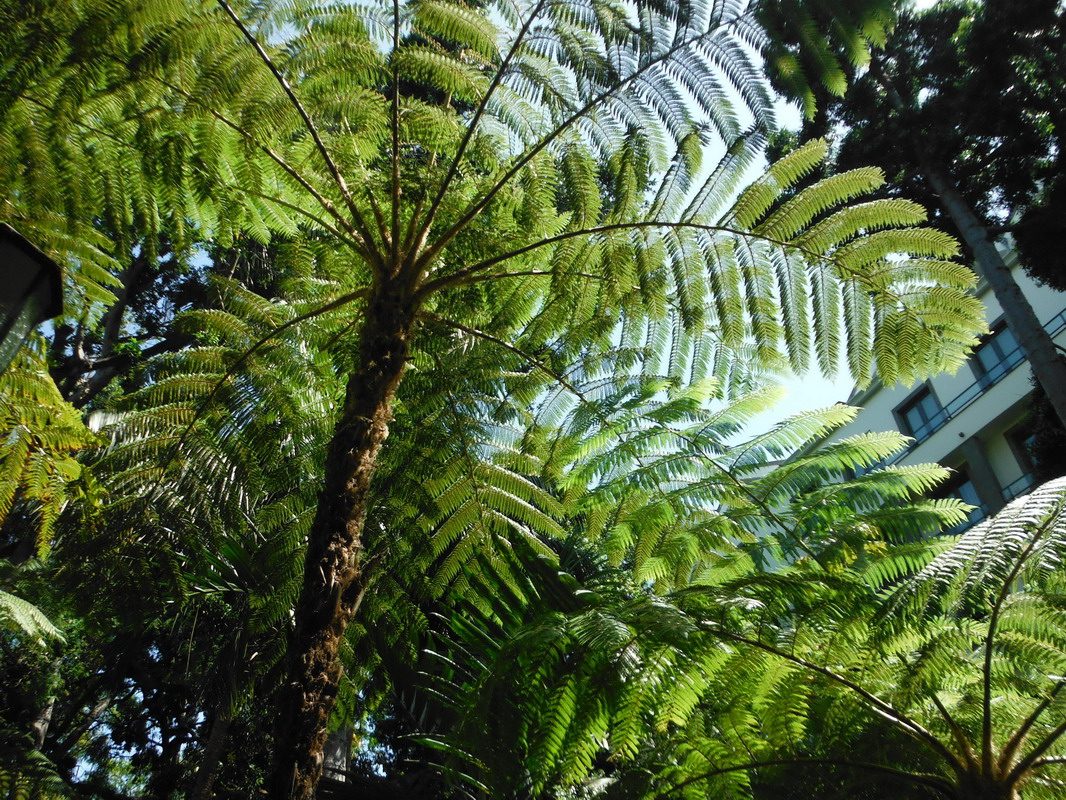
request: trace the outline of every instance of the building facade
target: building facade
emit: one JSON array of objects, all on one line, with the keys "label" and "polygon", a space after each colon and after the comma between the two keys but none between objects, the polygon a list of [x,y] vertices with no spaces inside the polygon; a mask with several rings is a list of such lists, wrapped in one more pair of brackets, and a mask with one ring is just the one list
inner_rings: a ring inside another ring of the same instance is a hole
[{"label": "building facade", "polygon": [[[1028,364],[992,292],[984,285],[976,290],[986,307],[986,318],[991,333],[985,337],[969,359],[955,374],[941,374],[914,386],[872,384],[868,389],[853,391],[848,403],[862,408],[853,422],[832,434],[831,441],[864,432],[896,429],[914,438],[908,449],[889,460],[887,464],[939,463],[954,470],[953,477],[935,495],[958,498],[975,506],[969,524],[996,513],[1006,502],[1029,491],[1034,486],[1033,467],[1028,451],[1025,421],[1033,389]],[[1059,347],[1066,353],[1066,294],[1035,283],[1014,261],[1013,275],[1041,321]]]}]

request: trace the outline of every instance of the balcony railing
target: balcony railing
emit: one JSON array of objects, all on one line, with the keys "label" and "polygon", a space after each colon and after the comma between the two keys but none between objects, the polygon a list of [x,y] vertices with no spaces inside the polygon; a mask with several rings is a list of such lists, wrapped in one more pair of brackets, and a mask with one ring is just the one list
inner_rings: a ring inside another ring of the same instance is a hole
[{"label": "balcony railing", "polygon": [[[1035,487],[1035,480],[1033,475],[1027,472],[1001,490],[1002,497],[1005,503],[1029,493]],[[989,517],[989,510],[986,505],[981,504],[974,507],[969,514],[966,521],[950,529],[945,533],[952,534],[960,533]]]},{"label": "balcony railing", "polygon": [[1033,474],[1027,472],[1019,478],[1002,489],[1002,493],[1003,501],[1008,502],[1016,498],[1029,493],[1036,483]]},{"label": "balcony railing", "polygon": [[980,522],[986,519],[990,516],[988,506],[981,504],[973,507],[969,513],[966,520],[945,531],[944,534],[949,535],[953,535],[961,533]]},{"label": "balcony railing", "polygon": [[[1000,382],[1024,361],[1024,353],[1019,346],[1007,353],[984,374],[948,402],[924,424],[912,432],[914,440],[907,448],[884,462],[881,466],[887,466],[897,463],[971,405],[988,389]],[[1064,309],[1044,325],[1050,336],[1054,337],[1066,329],[1066,309]]]}]

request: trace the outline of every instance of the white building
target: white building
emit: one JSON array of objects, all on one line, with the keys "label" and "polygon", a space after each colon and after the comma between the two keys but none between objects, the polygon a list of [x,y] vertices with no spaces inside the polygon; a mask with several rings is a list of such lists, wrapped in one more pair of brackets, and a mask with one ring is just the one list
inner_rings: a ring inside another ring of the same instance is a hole
[{"label": "white building", "polygon": [[[910,464],[937,462],[956,471],[953,477],[935,496],[954,496],[978,507],[971,513],[971,524],[998,511],[1007,501],[1027,492],[1033,486],[1032,467],[1024,441],[1026,433],[1022,425],[1031,392],[1030,369],[1010,329],[1006,327],[1000,305],[986,285],[976,290],[985,305],[990,332],[965,365],[954,374],[942,374],[909,388],[899,384],[886,387],[875,381],[867,390],[854,390],[847,403],[863,408],[854,421],[831,435],[831,441],[864,432],[896,429],[916,439],[910,447],[887,463]],[[1057,345],[1066,349],[1066,294],[1036,284],[1015,262],[1012,274]]]}]

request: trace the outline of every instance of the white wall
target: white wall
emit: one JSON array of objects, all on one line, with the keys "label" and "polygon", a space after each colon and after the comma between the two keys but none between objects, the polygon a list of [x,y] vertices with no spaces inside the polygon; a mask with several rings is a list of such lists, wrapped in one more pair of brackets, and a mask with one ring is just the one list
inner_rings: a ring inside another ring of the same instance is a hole
[{"label": "white wall", "polygon": [[[973,436],[979,441],[1000,487],[1006,487],[1023,475],[1023,468],[1004,435],[1020,421],[1026,411],[1027,397],[1031,391],[1030,370],[1023,360],[1006,377],[987,389],[971,404],[901,459],[900,464],[938,462],[953,468],[965,458],[959,449]],[[909,387],[898,384],[887,388],[876,384],[864,392],[854,392],[849,402],[863,408],[854,421],[829,438],[834,440],[864,432],[900,429],[893,411],[902,405],[922,384]],[[1016,266],[1014,276],[1033,306],[1038,318],[1046,324],[1066,308],[1066,294],[1038,285]],[[968,363],[954,373],[934,376],[928,382],[941,405],[945,406],[975,382],[976,374]],[[991,292],[985,287],[977,292],[986,306],[986,320],[991,327],[1001,316],[1001,309]],[[1056,342],[1066,347],[1066,330],[1055,336]]]}]

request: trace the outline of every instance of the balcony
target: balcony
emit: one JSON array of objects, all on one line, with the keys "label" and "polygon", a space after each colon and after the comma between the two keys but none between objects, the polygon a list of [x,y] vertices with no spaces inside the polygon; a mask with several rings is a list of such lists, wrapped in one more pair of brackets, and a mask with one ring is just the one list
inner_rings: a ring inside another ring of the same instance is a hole
[{"label": "balcony", "polygon": [[1033,475],[1027,472],[1019,478],[1002,489],[1002,495],[1004,502],[1009,502],[1014,499],[1029,493],[1035,487],[1035,480]]},{"label": "balcony", "polygon": [[[1027,472],[1001,490],[1002,497],[1005,503],[1014,499],[1029,493],[1035,486],[1035,480],[1033,475]],[[990,516],[989,509],[985,504],[970,503],[974,506],[970,512],[967,520],[945,531],[946,534],[952,535],[961,533]]]},{"label": "balcony", "polygon": [[[914,440],[907,448],[878,466],[889,466],[898,462],[947,424],[951,420],[957,417],[993,386],[999,383],[1025,360],[1024,354],[1019,346],[1014,346],[994,363],[985,365],[986,371],[976,380],[948,402],[922,424],[914,429],[911,434]],[[1065,308],[1043,326],[1053,338],[1066,329],[1066,308]]]}]

